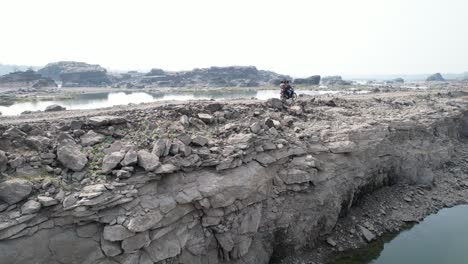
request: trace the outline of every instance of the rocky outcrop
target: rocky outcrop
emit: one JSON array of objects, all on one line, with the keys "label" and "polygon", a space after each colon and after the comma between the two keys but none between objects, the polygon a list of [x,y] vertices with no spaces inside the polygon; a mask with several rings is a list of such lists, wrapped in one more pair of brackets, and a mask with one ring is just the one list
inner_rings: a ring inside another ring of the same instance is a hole
[{"label": "rocky outcrop", "polygon": [[66,110],[66,108],[59,105],[54,104],[54,105],[47,106],[45,110],[43,111],[47,112],[51,112],[62,111]]},{"label": "rocky outcrop", "polygon": [[351,85],[351,82],[350,82],[343,80],[341,76],[326,76],[321,79],[321,84],[326,85],[332,86],[337,85]]},{"label": "rocky outcrop", "polygon": [[270,84],[274,80],[285,78],[291,78],[288,76],[280,75],[273,72],[259,70],[255,67],[251,66],[233,66],[229,67],[214,67],[199,69],[195,69],[191,71],[173,72],[169,72],[158,69],[153,69],[144,76],[125,74],[116,86],[135,87],[140,87],[144,86],[153,87],[183,87],[187,86],[204,87],[253,87]]},{"label": "rocky outcrop", "polygon": [[152,70],[145,75],[147,76],[161,76],[166,75],[166,72],[165,71],[161,69],[153,68],[154,69],[150,69]]},{"label": "rocky outcrop", "polygon": [[426,81],[430,82],[435,81],[445,81],[445,80],[441,74],[440,73],[436,73],[427,77]]},{"label": "rocky outcrop", "polygon": [[43,88],[54,87],[58,87],[58,86],[54,80],[50,79],[39,79],[39,80],[35,82],[32,86],[32,88]]},{"label": "rocky outcrop", "polygon": [[[334,98],[332,107],[329,98],[302,97],[292,105],[284,105],[278,100],[221,105],[211,102],[182,105],[170,105],[125,111],[116,110],[113,115],[43,121],[27,126],[21,123],[0,125],[0,146],[7,161],[5,173],[10,179],[1,183],[11,187],[11,181],[22,181],[26,187],[8,189],[24,191],[0,196],[0,263],[244,263],[268,263],[273,251],[302,247],[333,229],[340,214],[344,214],[363,194],[396,182],[431,185],[433,178],[432,171],[450,161],[454,147],[466,132],[468,118],[465,101],[443,94],[427,95],[391,97]],[[106,140],[91,144],[81,139],[84,134],[93,139],[95,134],[106,135]],[[33,137],[47,138],[40,147],[27,144],[26,139]],[[47,175],[37,172],[23,181],[23,172],[48,171]],[[372,234],[360,228],[357,234],[371,239]]]},{"label": "rocky outcrop", "polygon": [[99,65],[93,65],[82,62],[64,61],[60,61],[62,62],[50,63],[43,68],[38,71],[38,73],[49,78],[53,79],[57,81],[61,81],[63,87],[85,87],[106,86],[111,84],[111,83],[107,75],[107,70]]},{"label": "rocky outcrop", "polygon": [[320,84],[321,76],[319,75],[315,75],[307,78],[295,78],[293,83],[297,85],[316,85]]},{"label": "rocky outcrop", "polygon": [[53,87],[57,87],[57,85],[52,79],[46,78],[32,70],[25,71],[20,71],[7,74],[0,77],[0,87],[8,87],[29,88],[40,88]]}]

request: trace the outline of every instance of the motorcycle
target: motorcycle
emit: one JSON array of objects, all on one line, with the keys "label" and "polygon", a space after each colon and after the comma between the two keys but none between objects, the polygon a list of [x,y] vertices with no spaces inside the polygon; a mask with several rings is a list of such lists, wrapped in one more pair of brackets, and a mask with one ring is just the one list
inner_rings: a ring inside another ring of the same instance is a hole
[{"label": "motorcycle", "polygon": [[292,99],[290,100],[295,101],[297,98],[298,97],[293,88],[291,88],[288,94],[288,91],[281,91],[281,95],[280,97],[282,101],[287,101],[285,100]]}]

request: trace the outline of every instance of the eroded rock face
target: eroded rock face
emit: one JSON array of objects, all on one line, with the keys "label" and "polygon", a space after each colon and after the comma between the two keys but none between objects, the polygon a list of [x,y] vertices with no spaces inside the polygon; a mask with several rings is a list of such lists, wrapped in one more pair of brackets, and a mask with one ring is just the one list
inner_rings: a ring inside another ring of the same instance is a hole
[{"label": "eroded rock face", "polygon": [[[425,100],[416,98],[411,104],[406,98],[384,98],[387,101],[334,98],[335,106],[327,104],[331,99],[313,99],[299,98],[295,105],[277,105],[275,101],[241,104],[216,105],[209,103],[164,106],[106,116],[84,117],[79,120],[61,120],[52,126],[50,120],[42,124],[0,126],[0,149],[0,167],[8,178],[0,184],[0,263],[44,264],[49,263],[139,263],[192,263],[267,264],[275,248],[299,248],[333,229],[339,216],[359,195],[392,182],[406,182],[415,184],[432,185],[435,175],[431,172],[449,160],[460,136],[467,136],[465,123],[468,119],[462,103],[452,99]],[[32,184],[11,176],[31,169],[50,172],[44,179],[37,179],[31,173]],[[93,133],[107,135],[106,141],[101,144],[83,143],[86,134],[94,138]],[[374,232],[366,225],[356,229],[356,235],[370,241]],[[31,143],[31,137],[46,137],[51,141],[44,145]],[[85,147],[74,143],[80,140]]]},{"label": "eroded rock face", "polygon": [[0,173],[6,171],[8,162],[8,158],[6,157],[5,152],[0,150]]}]

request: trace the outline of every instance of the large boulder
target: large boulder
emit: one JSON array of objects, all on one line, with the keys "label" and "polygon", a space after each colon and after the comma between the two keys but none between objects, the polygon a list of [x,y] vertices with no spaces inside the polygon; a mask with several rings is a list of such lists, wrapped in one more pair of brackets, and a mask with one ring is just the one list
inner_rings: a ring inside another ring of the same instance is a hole
[{"label": "large boulder", "polygon": [[87,132],[87,133],[80,137],[81,143],[84,146],[91,146],[102,142],[105,138],[105,136],[101,134],[97,133],[92,130],[91,130]]},{"label": "large boulder", "polygon": [[47,112],[62,111],[66,110],[66,108],[56,104],[52,104],[54,105],[47,106],[45,110],[43,111]]},{"label": "large boulder", "polygon": [[426,81],[445,81],[445,80],[441,74],[440,73],[437,73],[433,74],[427,77]]},{"label": "large boulder", "polygon": [[74,171],[81,171],[86,165],[88,161],[87,156],[81,152],[81,147],[75,143],[69,140],[61,141],[57,151],[57,155],[58,159],[65,167],[70,169]]},{"label": "large boulder", "polygon": [[145,150],[141,150],[137,152],[138,160],[138,165],[143,168],[146,170],[144,171],[154,171],[159,165],[160,167],[159,157],[154,154],[149,152]]},{"label": "large boulder", "polygon": [[109,173],[115,168],[116,168],[123,159],[125,155],[125,153],[119,152],[113,152],[113,153],[106,155],[103,160],[102,168],[102,172],[105,173]]},{"label": "large boulder", "polygon": [[22,179],[11,179],[0,183],[0,200],[9,204],[14,204],[22,200],[28,196],[32,191],[32,187],[33,187],[32,183],[26,180]]},{"label": "large boulder", "polygon": [[83,62],[65,61],[60,61],[62,62],[50,63],[43,68],[38,71],[41,75],[58,81],[62,81],[62,87],[79,87],[88,86],[92,87],[97,86],[106,86],[111,83],[109,78],[107,74],[107,70],[99,65],[95,65],[89,64]]}]

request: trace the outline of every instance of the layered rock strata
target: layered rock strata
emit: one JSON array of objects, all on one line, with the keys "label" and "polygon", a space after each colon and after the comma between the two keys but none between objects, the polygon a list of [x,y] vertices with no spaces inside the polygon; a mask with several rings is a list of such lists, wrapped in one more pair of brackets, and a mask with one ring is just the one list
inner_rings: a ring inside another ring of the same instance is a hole
[{"label": "layered rock strata", "polygon": [[208,102],[182,105],[168,105],[140,110],[117,111],[111,115],[15,124],[0,125],[0,172],[3,176],[0,189],[0,263],[118,263],[122,264],[171,263],[267,263],[275,249],[299,249],[333,228],[340,214],[345,213],[362,194],[398,181],[431,186],[433,179],[432,171],[449,161],[458,139],[468,135],[468,120],[463,99],[439,95],[424,94],[409,98],[393,96],[350,98],[314,98],[304,97],[291,106],[276,100],[230,104]]}]

